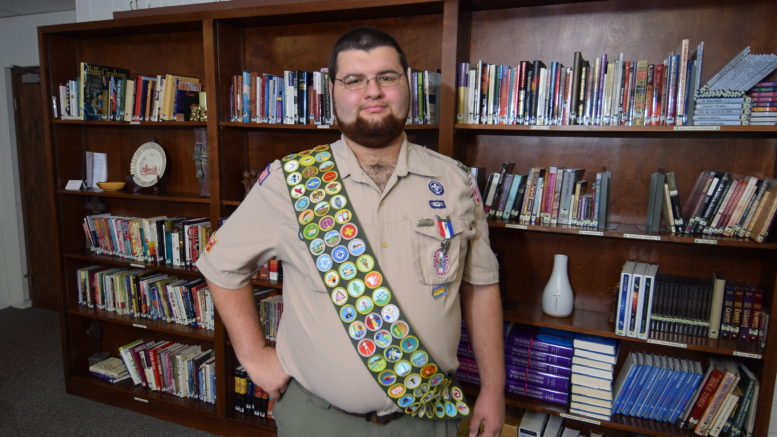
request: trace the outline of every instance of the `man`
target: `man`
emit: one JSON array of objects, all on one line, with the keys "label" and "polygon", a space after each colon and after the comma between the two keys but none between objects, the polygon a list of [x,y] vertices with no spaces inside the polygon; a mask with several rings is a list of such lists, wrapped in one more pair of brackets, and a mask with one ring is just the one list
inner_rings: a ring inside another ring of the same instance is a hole
[{"label": "man", "polygon": [[[489,246],[488,231],[478,194],[464,170],[452,159],[407,142],[403,129],[410,101],[405,54],[391,36],[374,28],[360,28],[344,34],[334,47],[329,63],[334,110],[343,136],[340,141],[286,157],[269,165],[245,200],[213,238],[197,265],[206,278],[239,360],[253,380],[277,400],[274,411],[280,436],[455,436],[459,418],[471,416],[470,435],[499,436],[504,418],[504,373],[501,312],[496,259]],[[275,348],[266,346],[254,306],[250,276],[273,255],[282,261],[284,272],[284,311]],[[480,393],[472,409],[460,399],[455,383],[447,376],[456,369],[462,309],[470,332],[482,382]],[[332,230],[333,220],[341,226]]]}]

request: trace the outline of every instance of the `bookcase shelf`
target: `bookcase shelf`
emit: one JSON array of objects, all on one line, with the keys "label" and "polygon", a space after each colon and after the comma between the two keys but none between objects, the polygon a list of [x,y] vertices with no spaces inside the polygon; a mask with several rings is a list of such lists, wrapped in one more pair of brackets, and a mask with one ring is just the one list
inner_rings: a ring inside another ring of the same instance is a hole
[{"label": "bookcase shelf", "polygon": [[[641,127],[473,125],[456,123],[456,67],[460,61],[513,64],[525,60],[570,62],[576,50],[588,58],[607,53],[659,62],[685,38],[706,43],[702,84],[732,56],[748,45],[756,53],[777,52],[772,23],[777,7],[771,0],[684,0],[541,1],[536,0],[306,0],[270,5],[192,11],[185,6],[161,15],[127,12],[121,19],[40,27],[39,35],[43,105],[47,108],[60,83],[77,78],[80,61],[129,69],[132,75],[178,74],[200,77],[208,99],[208,122],[119,122],[52,119],[48,110],[42,127],[48,151],[43,160],[54,195],[50,201],[59,238],[51,243],[57,277],[52,282],[60,297],[65,380],[68,392],[222,435],[276,435],[274,424],[233,413],[233,369],[238,364],[219,318],[213,331],[135,319],[77,305],[75,270],[93,264],[149,269],[186,278],[199,277],[198,269],[146,263],[86,252],[81,222],[97,204],[118,215],[133,217],[208,217],[214,227],[240,204],[244,194],[242,171],[261,168],[286,154],[339,139],[337,127],[230,122],[230,78],[244,70],[276,74],[286,70],[314,71],[326,66],[330,47],[344,31],[364,24],[392,32],[406,51],[411,68],[441,72],[438,124],[406,126],[409,139],[476,167],[496,172],[504,161],[516,162],[516,172],[552,165],[585,169],[588,176],[605,167],[613,173],[610,225],[606,230],[528,225],[499,221],[489,222],[492,246],[500,258],[506,321],[621,339],[622,351],[642,351],[701,360],[715,356],[740,358],[751,366],[761,383],[754,435],[767,435],[777,364],[777,350],[729,341],[677,336],[641,340],[615,336],[612,322],[613,290],[625,260],[659,263],[661,273],[709,278],[715,272],[762,287],[771,316],[777,315],[777,242],[757,243],[743,239],[645,233],[645,224],[650,173],[660,168],[676,172],[682,205],[701,170],[720,170],[762,178],[777,177],[777,127],[755,126],[709,128],[660,126]],[[87,358],[98,351],[115,352],[120,345],[144,336],[205,345],[215,350],[217,375],[217,403],[213,406],[148,391],[128,384],[110,385],[88,375]],[[165,192],[78,192],[63,190],[68,180],[84,178],[84,150],[108,154],[108,180],[125,180],[134,150],[149,140],[157,140],[166,150],[170,172]],[[551,271],[553,254],[568,254],[570,279],[576,298],[574,315],[563,320],[542,315],[541,292]],[[664,436],[690,436],[671,425],[614,415],[612,421],[590,426],[615,434],[637,433]],[[196,129],[207,130],[210,197],[201,197],[191,160]],[[507,405],[565,416],[566,408],[508,394]],[[254,280],[254,286],[282,289],[282,284]],[[96,339],[84,333],[99,326],[103,335]],[[771,323],[769,337],[777,337],[777,323]],[[589,424],[573,421],[583,429]]]}]

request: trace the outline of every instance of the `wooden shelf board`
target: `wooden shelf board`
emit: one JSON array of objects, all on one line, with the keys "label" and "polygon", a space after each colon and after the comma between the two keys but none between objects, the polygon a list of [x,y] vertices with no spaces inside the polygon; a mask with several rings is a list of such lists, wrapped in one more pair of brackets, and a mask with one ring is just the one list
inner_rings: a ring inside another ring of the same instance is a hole
[{"label": "wooden shelf board", "polygon": [[158,194],[154,194],[146,192],[133,193],[132,191],[94,191],[90,190],[80,191],[75,191],[60,189],[57,192],[63,195],[79,196],[100,197],[139,200],[147,200],[165,202],[210,204],[210,199],[206,197],[201,197],[195,194],[172,192],[167,192]]},{"label": "wooden shelf board", "polygon": [[203,127],[207,127],[207,122],[191,121],[161,121],[157,122],[149,121],[137,122],[115,121],[89,120],[68,120],[56,119],[51,121],[55,124],[70,125],[78,125],[104,127],[178,127],[182,128]]},{"label": "wooden shelf board", "polygon": [[648,233],[644,231],[644,225],[624,224],[610,224],[607,229],[601,229],[581,227],[527,225],[512,221],[501,221],[491,220],[488,225],[493,228],[507,228],[522,231],[575,235],[579,236],[600,237],[686,244],[709,245],[731,247],[741,247],[751,249],[777,250],[777,242],[758,243],[749,239],[741,238],[687,235],[672,234],[668,232]]},{"label": "wooden shelf board", "polygon": [[717,354],[757,359],[762,359],[763,350],[755,343],[744,343],[733,340],[703,338],[685,335],[658,333],[652,333],[651,338],[646,340],[630,337],[619,336],[614,333],[614,326],[610,322],[608,313],[575,309],[571,316],[564,318],[553,317],[545,315],[540,304],[532,304],[513,302],[506,302],[504,306],[504,316],[506,321],[529,325],[616,339],[623,342],[651,344]]},{"label": "wooden shelf board", "polygon": [[729,134],[727,133],[760,135],[767,134],[777,134],[777,126],[593,126],[571,125],[536,126],[514,125],[455,124],[455,129],[463,131],[499,131],[522,132],[531,132],[540,134],[548,132],[580,134],[637,134],[641,136],[653,134],[665,134],[670,133],[674,135],[715,134]]},{"label": "wooden shelf board", "polygon": [[157,332],[179,336],[198,340],[211,342],[215,341],[215,335],[213,330],[210,330],[156,320],[147,319],[118,314],[113,312],[79,305],[74,308],[68,308],[66,312],[72,315],[100,320],[107,322],[139,328]]},{"label": "wooden shelf board", "polygon": [[189,277],[195,277],[200,275],[199,270],[195,267],[179,267],[153,262],[140,262],[114,256],[106,255],[96,255],[85,250],[81,252],[70,251],[63,254],[65,258],[81,260],[97,263],[137,268],[142,269],[151,269],[156,271]]},{"label": "wooden shelf board", "polygon": [[[339,132],[339,129],[337,125],[322,125],[300,124],[285,124],[257,123],[251,122],[247,123],[241,122],[219,122],[219,127],[231,127],[249,129],[287,130],[314,130],[335,131]],[[413,124],[407,124],[404,130],[438,130],[439,126],[435,124],[425,124],[421,125]]]}]

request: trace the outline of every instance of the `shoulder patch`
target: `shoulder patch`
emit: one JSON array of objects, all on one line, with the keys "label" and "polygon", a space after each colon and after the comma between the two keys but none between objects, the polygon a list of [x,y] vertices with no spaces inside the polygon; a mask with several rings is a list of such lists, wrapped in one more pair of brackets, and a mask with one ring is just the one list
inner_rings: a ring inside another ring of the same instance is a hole
[{"label": "shoulder patch", "polygon": [[270,168],[271,164],[267,164],[265,168],[260,174],[257,179],[257,184],[261,186],[262,184],[265,180],[270,174]]}]

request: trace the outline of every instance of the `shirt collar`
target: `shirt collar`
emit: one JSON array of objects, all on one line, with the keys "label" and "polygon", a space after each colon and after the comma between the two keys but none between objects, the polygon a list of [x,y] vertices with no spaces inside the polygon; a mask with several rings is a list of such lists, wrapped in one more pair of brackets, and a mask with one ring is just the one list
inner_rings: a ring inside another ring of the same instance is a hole
[{"label": "shirt collar", "polygon": [[[434,169],[435,167],[430,160],[430,155],[421,151],[421,146],[408,142],[406,134],[403,133],[403,139],[400,150],[395,171],[397,177],[405,177],[409,172],[423,176],[432,177],[440,176]],[[368,178],[361,168],[353,152],[348,146],[342,134],[340,139],[331,145],[333,152],[337,154],[337,163],[342,178],[352,176],[355,180],[364,182],[363,178]]]}]

